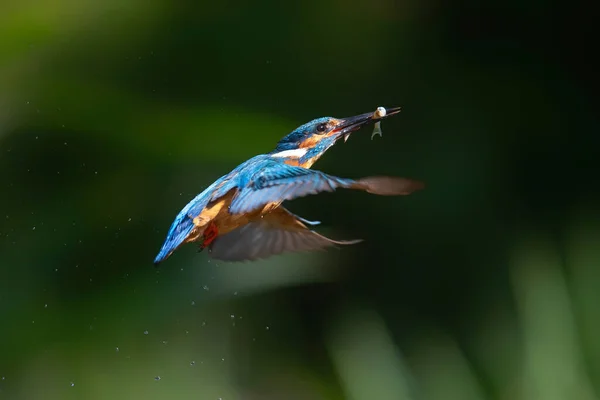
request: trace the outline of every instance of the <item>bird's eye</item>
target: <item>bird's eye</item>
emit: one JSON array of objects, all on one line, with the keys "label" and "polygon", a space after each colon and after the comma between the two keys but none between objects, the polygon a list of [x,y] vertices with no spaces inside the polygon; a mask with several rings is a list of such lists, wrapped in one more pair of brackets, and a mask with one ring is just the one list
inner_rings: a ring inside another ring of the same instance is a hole
[{"label": "bird's eye", "polygon": [[322,124],[317,125],[316,130],[317,132],[321,133],[325,132],[326,128],[326,124],[322,123]]}]

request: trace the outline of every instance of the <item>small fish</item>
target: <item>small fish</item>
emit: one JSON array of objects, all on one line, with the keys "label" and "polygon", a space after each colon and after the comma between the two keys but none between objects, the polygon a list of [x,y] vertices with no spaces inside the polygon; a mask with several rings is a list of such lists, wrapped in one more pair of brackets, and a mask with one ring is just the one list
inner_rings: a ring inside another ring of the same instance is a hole
[{"label": "small fish", "polygon": [[[373,132],[371,136],[371,140],[372,140],[374,136],[378,135],[382,138],[382,131],[380,126],[381,122],[379,121],[375,123]],[[381,118],[385,116],[386,114],[386,109],[383,107],[378,107],[374,113],[373,117],[376,118]]]}]

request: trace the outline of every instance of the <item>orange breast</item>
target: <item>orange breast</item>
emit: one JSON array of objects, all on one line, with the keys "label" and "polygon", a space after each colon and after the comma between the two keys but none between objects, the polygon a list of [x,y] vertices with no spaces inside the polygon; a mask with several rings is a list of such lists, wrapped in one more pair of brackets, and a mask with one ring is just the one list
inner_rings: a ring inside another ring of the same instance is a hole
[{"label": "orange breast", "polygon": [[205,230],[211,221],[215,223],[219,235],[225,234],[248,223],[264,214],[276,209],[282,202],[267,203],[264,207],[245,214],[239,214],[233,215],[229,213],[229,206],[237,190],[232,190],[225,196],[209,204],[198,216],[193,219],[196,228],[193,235],[188,238],[187,242],[194,242],[200,240]]},{"label": "orange breast", "polygon": [[314,163],[318,160],[319,156],[315,156],[307,160],[303,160],[301,163],[299,158],[292,158],[284,160],[285,164],[293,166],[297,166],[305,168],[311,168]]}]

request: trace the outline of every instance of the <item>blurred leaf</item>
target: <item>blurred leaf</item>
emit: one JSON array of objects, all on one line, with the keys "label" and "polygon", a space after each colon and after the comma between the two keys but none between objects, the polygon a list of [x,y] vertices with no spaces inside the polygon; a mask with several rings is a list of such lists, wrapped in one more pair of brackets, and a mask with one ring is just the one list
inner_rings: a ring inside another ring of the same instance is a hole
[{"label": "blurred leaf", "polygon": [[412,379],[398,350],[395,346],[381,318],[372,311],[354,310],[349,310],[331,321],[328,342],[328,347],[343,385],[347,398],[355,400],[370,399],[415,399]]},{"label": "blurred leaf", "polygon": [[581,399],[591,399],[595,398],[586,372],[567,286],[561,271],[561,261],[555,247],[545,234],[536,232],[529,234],[522,234],[513,254],[512,266],[513,279],[523,332],[524,359],[523,363],[523,399],[561,400],[566,398]]}]

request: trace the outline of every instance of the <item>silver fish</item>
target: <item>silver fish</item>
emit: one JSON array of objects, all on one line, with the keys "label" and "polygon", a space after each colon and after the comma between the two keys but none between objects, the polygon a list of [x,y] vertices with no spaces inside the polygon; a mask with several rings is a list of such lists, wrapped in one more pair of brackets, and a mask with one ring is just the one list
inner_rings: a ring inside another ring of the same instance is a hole
[{"label": "silver fish", "polygon": [[[375,123],[373,132],[371,136],[371,140],[372,140],[374,136],[378,135],[382,138],[382,131],[380,126],[381,122],[379,121]],[[386,109],[383,107],[378,107],[374,113],[373,117],[376,118],[380,118],[386,115]]]}]

